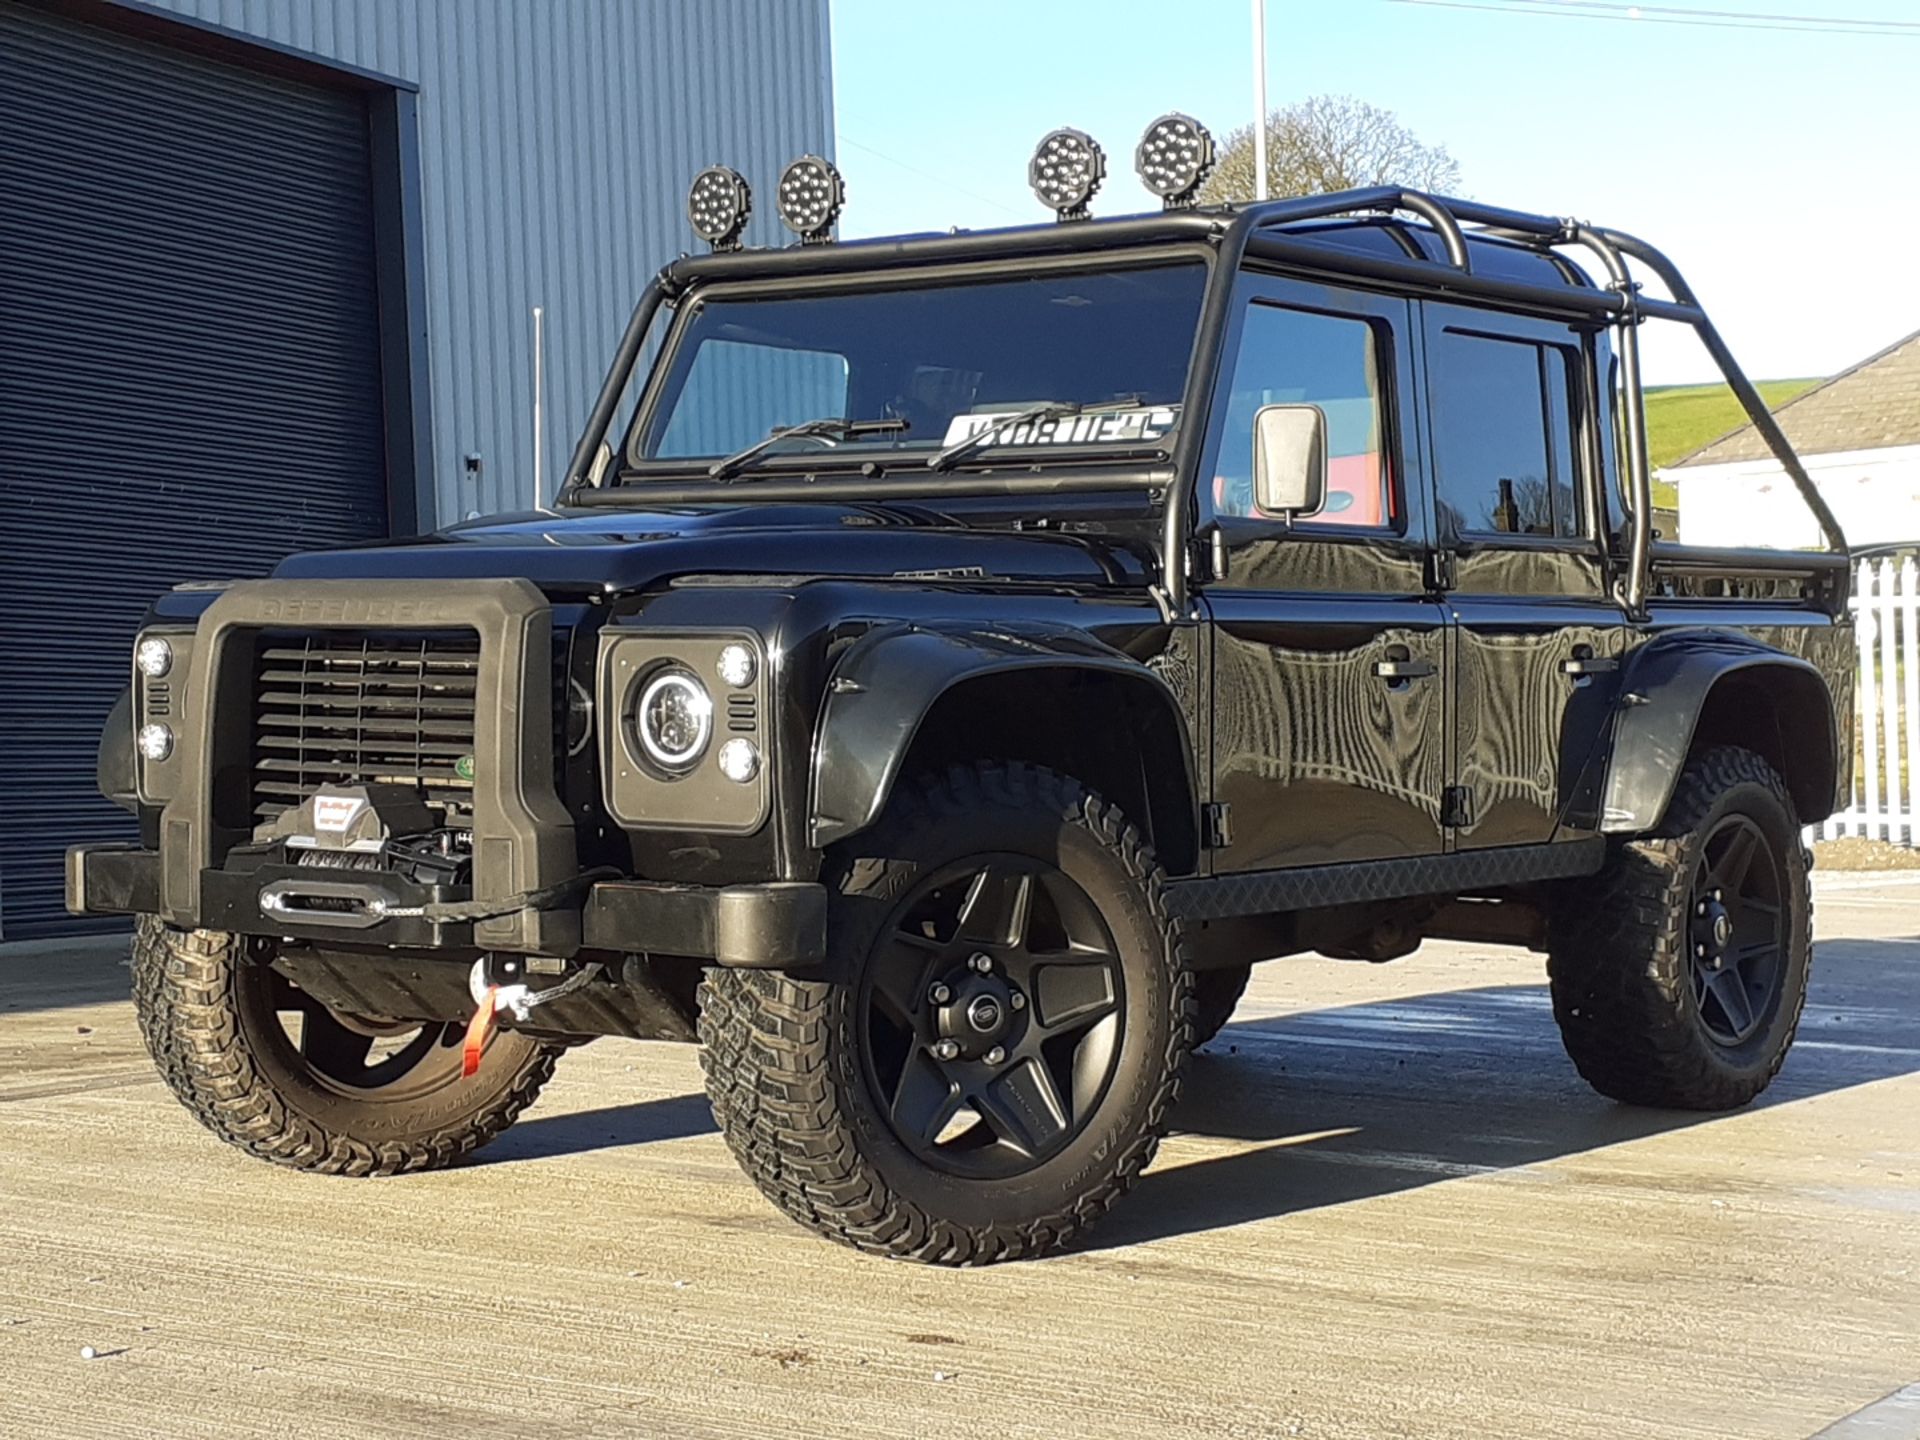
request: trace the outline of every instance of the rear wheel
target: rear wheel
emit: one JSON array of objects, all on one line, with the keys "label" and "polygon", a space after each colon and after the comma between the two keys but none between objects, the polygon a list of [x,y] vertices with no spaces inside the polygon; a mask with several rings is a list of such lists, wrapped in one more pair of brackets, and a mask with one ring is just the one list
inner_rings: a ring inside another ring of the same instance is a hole
[{"label": "rear wheel", "polygon": [[280,975],[239,936],[213,931],[182,931],[142,916],[133,945],[134,1000],[142,1034],[164,1079],[189,1111],[218,1136],[262,1159],[299,1169],[354,1175],[387,1175],[445,1166],[502,1133],[538,1094],[561,1048],[500,1030],[490,1036],[477,1073],[462,1079],[461,1025],[354,1015],[327,1007]]},{"label": "rear wheel", "polygon": [[1163,875],[1141,836],[1115,808],[1067,778],[1041,769],[979,765],[904,786],[881,824],[832,858],[837,884],[829,940],[840,983],[789,978],[782,973],[713,969],[703,984],[700,1027],[709,1093],[727,1141],[749,1176],[786,1213],[825,1236],[874,1253],[956,1265],[1043,1253],[1098,1219],[1133,1183],[1150,1160],[1179,1091],[1191,1035],[1191,982],[1181,929],[1163,906]]},{"label": "rear wheel", "polygon": [[1763,758],[1742,748],[1716,747],[1691,758],[1681,776],[1667,815],[1656,835],[1619,845],[1594,881],[1567,890],[1555,908],[1549,970],[1555,1012],[1567,1050],[1584,1078],[1607,1096],[1641,1105],[1708,1110],[1735,1108],[1758,1096],[1783,1064],[1805,1002],[1811,955],[1811,907],[1807,861],[1790,798],[1777,774]]}]

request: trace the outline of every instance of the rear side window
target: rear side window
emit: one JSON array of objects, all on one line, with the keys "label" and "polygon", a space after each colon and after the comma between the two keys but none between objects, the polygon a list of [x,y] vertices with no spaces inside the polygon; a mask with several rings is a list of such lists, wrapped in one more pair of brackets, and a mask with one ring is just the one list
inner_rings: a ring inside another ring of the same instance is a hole
[{"label": "rear side window", "polygon": [[1325,501],[1319,511],[1295,519],[1300,524],[1390,529],[1395,523],[1390,474],[1385,455],[1381,376],[1384,348],[1371,321],[1256,302],[1248,310],[1234,367],[1213,486],[1214,508],[1220,515],[1259,516],[1252,494],[1254,416],[1263,405],[1309,403],[1319,407],[1327,420],[1328,455]]},{"label": "rear side window", "polygon": [[1446,326],[1429,331],[1428,357],[1437,499],[1443,535],[1519,535],[1570,538],[1580,533],[1570,415],[1572,353],[1560,346]]}]

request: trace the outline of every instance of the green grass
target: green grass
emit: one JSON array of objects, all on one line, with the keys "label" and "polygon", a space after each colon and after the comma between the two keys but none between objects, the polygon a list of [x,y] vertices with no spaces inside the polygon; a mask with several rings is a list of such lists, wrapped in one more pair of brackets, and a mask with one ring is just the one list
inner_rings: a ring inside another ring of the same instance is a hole
[{"label": "green grass", "polygon": [[[1657,471],[1745,423],[1746,415],[1726,384],[1647,387],[1646,402],[1650,464]],[[1760,394],[1771,409],[1776,409],[1821,382],[1815,378],[1756,382]],[[1654,488],[1655,506],[1670,508],[1678,504],[1673,485],[1656,480]]]}]

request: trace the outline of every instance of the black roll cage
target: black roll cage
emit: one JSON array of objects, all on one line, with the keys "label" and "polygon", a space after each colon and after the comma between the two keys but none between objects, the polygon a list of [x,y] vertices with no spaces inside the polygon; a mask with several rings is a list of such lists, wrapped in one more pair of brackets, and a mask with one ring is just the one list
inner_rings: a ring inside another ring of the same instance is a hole
[{"label": "black roll cage", "polygon": [[[1152,245],[1204,239],[1218,252],[1204,297],[1171,470],[1155,470],[1152,478],[1169,486],[1162,536],[1162,601],[1171,615],[1189,611],[1187,561],[1193,489],[1238,274],[1248,254],[1504,304],[1579,311],[1615,330],[1624,396],[1622,422],[1629,501],[1628,565],[1615,597],[1630,617],[1645,617],[1652,555],[1652,497],[1637,327],[1649,317],[1691,325],[1720,369],[1743,409],[1814,514],[1832,551],[1846,555],[1844,534],[1772,415],[1674,263],[1648,243],[1618,230],[1392,186],[1382,186],[1252,204],[1101,221],[683,257],[654,276],[639,298],[572,456],[558,502],[563,505],[625,504],[632,498],[595,485],[589,477],[657,313],[708,279],[875,274],[941,263],[972,262],[1016,268],[1037,257],[1066,254],[1096,255]],[[1417,215],[1439,237],[1446,259],[1392,258],[1337,250],[1280,229],[1301,222],[1396,212]],[[1574,246],[1596,255],[1607,277],[1606,287],[1551,286],[1475,274],[1469,235],[1516,244],[1546,255]],[[1667,290],[1671,300],[1646,297],[1628,262],[1646,267]]]}]

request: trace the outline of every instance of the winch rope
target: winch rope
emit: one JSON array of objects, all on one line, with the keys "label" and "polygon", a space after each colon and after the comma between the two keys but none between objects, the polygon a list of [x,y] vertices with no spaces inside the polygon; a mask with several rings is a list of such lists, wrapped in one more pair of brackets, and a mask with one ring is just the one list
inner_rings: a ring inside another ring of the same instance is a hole
[{"label": "winch rope", "polygon": [[603,866],[589,869],[559,883],[496,900],[472,900],[456,902],[429,902],[412,906],[385,905],[377,901],[371,908],[385,918],[421,918],[442,923],[480,922],[526,911],[552,908],[569,897],[574,891],[603,879],[620,878],[621,872],[615,867]]}]

